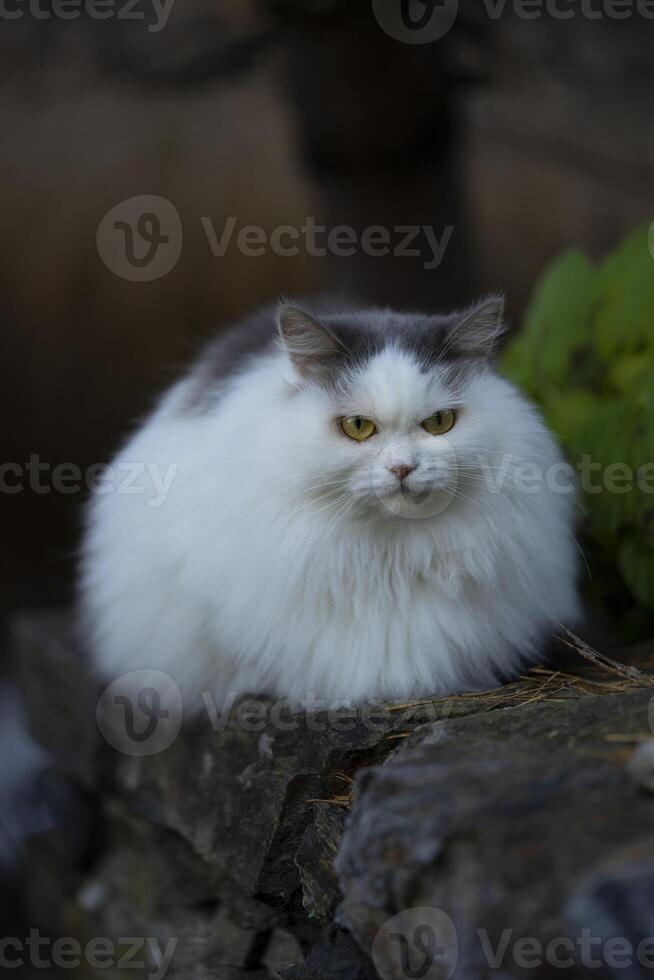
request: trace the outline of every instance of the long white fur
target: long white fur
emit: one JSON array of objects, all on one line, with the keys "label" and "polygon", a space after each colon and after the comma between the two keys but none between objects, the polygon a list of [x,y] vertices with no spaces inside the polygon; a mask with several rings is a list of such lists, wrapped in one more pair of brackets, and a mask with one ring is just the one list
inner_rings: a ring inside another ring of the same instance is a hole
[{"label": "long white fur", "polygon": [[[534,462],[543,473],[561,458],[558,447],[535,411],[515,389],[487,366],[453,389],[439,366],[426,374],[409,352],[390,346],[334,391],[301,380],[284,349],[262,356],[230,380],[215,407],[197,415],[179,410],[190,381],[180,381],[116,458],[116,466],[146,463],[176,473],[163,503],[145,472],[128,491],[113,490],[93,499],[84,549],[81,587],[94,657],[107,680],[139,668],[163,670],[176,681],[190,710],[200,709],[202,690],[220,702],[228,691],[266,693],[303,702],[315,699],[330,704],[438,695],[487,688],[537,658],[544,638],[561,621],[570,623],[578,616],[572,494],[554,492],[546,483],[535,493],[514,486],[509,474],[517,463]],[[379,432],[363,444],[350,440],[338,429],[337,418],[352,413],[374,418]],[[446,436],[429,436],[418,423],[437,409],[457,406],[457,423]],[[418,466],[407,480],[410,492],[432,491],[426,506],[399,491],[397,479],[387,468],[401,462]],[[457,480],[455,497],[447,490]]]}]

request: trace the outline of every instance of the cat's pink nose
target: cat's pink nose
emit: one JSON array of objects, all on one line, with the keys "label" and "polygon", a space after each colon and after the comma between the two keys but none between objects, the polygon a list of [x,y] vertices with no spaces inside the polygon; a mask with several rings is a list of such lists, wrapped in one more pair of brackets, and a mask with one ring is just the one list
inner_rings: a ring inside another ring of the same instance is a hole
[{"label": "cat's pink nose", "polygon": [[409,465],[403,464],[389,467],[390,471],[395,474],[400,482],[404,480],[416,467]]}]

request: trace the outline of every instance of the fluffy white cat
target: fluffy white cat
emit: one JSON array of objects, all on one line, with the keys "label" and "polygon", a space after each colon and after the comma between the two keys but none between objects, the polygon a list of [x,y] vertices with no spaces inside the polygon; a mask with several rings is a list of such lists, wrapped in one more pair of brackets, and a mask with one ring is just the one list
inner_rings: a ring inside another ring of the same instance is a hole
[{"label": "fluffy white cat", "polygon": [[91,502],[81,570],[81,603],[91,652],[106,679],[139,669],[165,671],[177,684],[189,709],[201,708],[201,691],[221,702],[227,692],[265,693],[302,702],[342,703],[441,695],[491,687],[537,659],[545,638],[562,622],[571,623],[578,615],[572,493],[559,492],[547,475],[561,459],[558,447],[533,407],[492,368],[492,356],[502,329],[502,301],[492,298],[463,313],[439,317],[372,309],[343,313],[309,313],[292,305],[261,312],[211,344],[199,361],[168,393],[114,461],[113,473],[130,475],[107,483]]}]

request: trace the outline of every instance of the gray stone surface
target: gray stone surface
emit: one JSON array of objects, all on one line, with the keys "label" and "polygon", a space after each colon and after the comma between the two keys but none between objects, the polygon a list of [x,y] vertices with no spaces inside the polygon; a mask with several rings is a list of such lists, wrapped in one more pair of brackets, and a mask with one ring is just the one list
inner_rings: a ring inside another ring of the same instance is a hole
[{"label": "gray stone surface", "polygon": [[376,980],[377,974],[368,958],[347,933],[332,926],[328,928],[311,950],[304,964],[295,965],[281,972],[282,980]]},{"label": "gray stone surface", "polygon": [[303,905],[308,914],[323,922],[331,921],[340,897],[340,891],[334,864],[346,822],[346,812],[343,808],[325,803],[316,803],[312,820],[307,827],[295,856],[295,863],[299,873],[303,896]]},{"label": "gray stone surface", "polygon": [[[107,746],[94,720],[97,691],[72,640],[68,620],[45,616],[21,621],[16,644],[32,732],[52,754],[52,769],[45,784],[57,825],[31,839],[21,858],[29,920],[54,935],[155,936],[162,945],[177,940],[169,978],[336,980],[406,979],[421,964],[416,927],[452,920],[441,941],[444,959],[422,975],[443,979],[456,951],[458,978],[561,977],[639,977],[649,975],[640,963],[616,967],[606,960],[617,940],[637,946],[654,928],[654,797],[633,774],[632,751],[650,735],[649,710],[652,691],[620,680],[615,694],[616,683],[573,682],[557,675],[476,697],[338,713],[272,713],[270,702],[260,702],[255,714],[237,710],[219,727],[206,718],[184,727],[171,746],[152,757],[127,756]],[[545,946],[557,937],[574,941],[575,961],[568,967],[518,962],[526,940]],[[586,965],[577,943],[587,929],[598,941],[584,956],[604,955],[598,967]],[[501,965],[491,970],[487,955],[499,947]],[[405,937],[409,970],[402,969],[400,935]]]},{"label": "gray stone surface", "polygon": [[[586,928],[605,942],[625,938],[636,945],[654,933],[654,800],[635,786],[625,766],[626,745],[649,731],[650,690],[565,703],[539,703],[449,723],[445,737],[361,774],[357,780],[353,808],[337,863],[344,898],[338,919],[369,953],[380,928],[389,918],[419,905],[443,911],[454,923],[458,936],[458,977],[498,976],[488,963],[478,930],[484,930],[491,948],[497,949],[504,930],[512,930],[500,975],[508,977],[582,976],[587,967],[576,944],[574,963],[567,970],[550,962],[522,968],[515,960],[517,940],[531,937],[544,947],[556,937],[566,937],[578,945]],[[606,962],[593,976],[642,976],[641,966],[630,974]],[[392,950],[386,965],[391,976],[394,963]]]}]

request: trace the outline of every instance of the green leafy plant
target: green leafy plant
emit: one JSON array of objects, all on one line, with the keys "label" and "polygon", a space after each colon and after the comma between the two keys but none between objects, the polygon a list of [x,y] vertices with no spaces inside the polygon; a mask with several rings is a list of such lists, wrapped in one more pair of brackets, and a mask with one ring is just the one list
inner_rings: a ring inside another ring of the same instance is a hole
[{"label": "green leafy plant", "polygon": [[590,588],[596,598],[616,605],[632,626],[654,616],[654,225],[634,232],[598,266],[577,250],[566,251],[547,268],[536,286],[528,307],[522,331],[503,354],[502,371],[524,389],[541,407],[546,418],[560,439],[573,466],[589,456],[597,472],[592,489],[585,486],[581,501],[584,517],[581,537],[594,575]]}]

